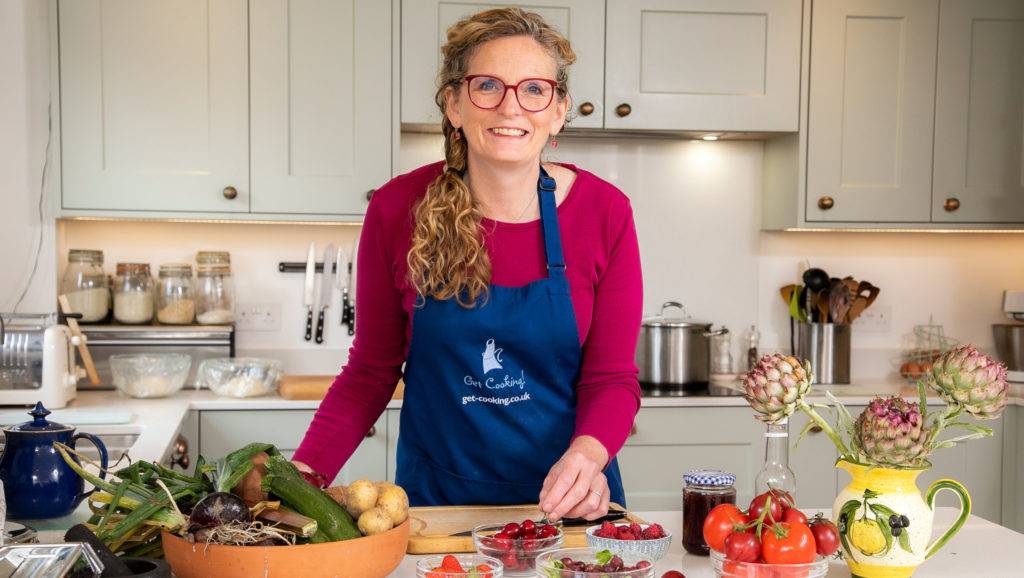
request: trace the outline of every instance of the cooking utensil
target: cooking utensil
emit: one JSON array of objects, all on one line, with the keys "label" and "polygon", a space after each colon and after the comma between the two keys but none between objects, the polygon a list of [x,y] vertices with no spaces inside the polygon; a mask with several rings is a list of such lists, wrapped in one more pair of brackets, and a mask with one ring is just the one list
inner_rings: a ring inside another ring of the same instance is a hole
[{"label": "cooking utensil", "polygon": [[303,304],[307,309],[307,315],[304,338],[307,342],[312,340],[313,311],[315,292],[315,242],[311,242],[308,250],[305,274],[303,300]]},{"label": "cooking utensil", "polygon": [[[807,321],[814,321],[813,314],[816,308],[817,294],[829,287],[829,277],[826,271],[819,268],[807,268],[801,277],[808,292],[806,301]],[[819,320],[824,322],[827,320]]]},{"label": "cooking utensil", "polygon": [[827,291],[824,291],[817,294],[817,305],[819,313],[818,323],[826,323],[830,322],[829,311],[829,295]]},{"label": "cooking utensil", "polygon": [[338,247],[336,255],[334,285],[338,288],[341,297],[339,315],[340,325],[345,326],[348,320],[347,316],[348,284],[349,264],[347,255],[345,251],[342,247]]},{"label": "cooking utensil", "polygon": [[358,242],[357,238],[353,243],[350,264],[350,271],[349,284],[351,288],[349,312],[349,326],[348,333],[351,337],[355,334],[356,312],[355,308],[357,297],[357,276]]},{"label": "cooking utensil", "polygon": [[333,288],[332,279],[335,255],[335,248],[333,244],[328,244],[323,253],[323,266],[320,278],[320,286],[321,290],[318,306],[319,310],[317,324],[315,339],[316,343],[323,344],[323,335],[325,315],[325,311],[330,305]]},{"label": "cooking utensil", "polygon": [[829,295],[829,308],[833,323],[838,324],[842,324],[846,323],[846,315],[850,308],[851,291],[843,280],[839,280],[831,285]]},{"label": "cooking utensil", "polygon": [[[546,516],[535,521],[536,526],[547,524],[564,527],[587,527],[600,524],[605,521],[617,521],[627,517],[627,511],[623,509],[611,508],[610,506],[608,514],[593,520],[588,520],[584,518],[563,518],[558,521],[553,523],[548,521]],[[451,537],[471,536],[474,529],[470,529],[450,534]]]},{"label": "cooking utensil", "polygon": [[59,295],[58,300],[61,309],[66,316],[66,321],[73,338],[77,338],[77,347],[81,357],[91,384],[96,385],[100,385],[100,380],[92,357],[86,343],[86,339],[82,333],[75,317],[67,316],[73,313],[66,295]]},{"label": "cooking utensil", "polygon": [[[707,387],[710,373],[711,337],[729,332],[725,327],[714,331],[710,322],[695,321],[687,316],[682,304],[669,300],[663,304],[659,315],[643,320],[636,356],[636,361],[639,368],[639,382],[646,388],[657,388],[661,387],[693,389]],[[665,314],[668,308],[678,308],[682,315],[670,317]]]}]

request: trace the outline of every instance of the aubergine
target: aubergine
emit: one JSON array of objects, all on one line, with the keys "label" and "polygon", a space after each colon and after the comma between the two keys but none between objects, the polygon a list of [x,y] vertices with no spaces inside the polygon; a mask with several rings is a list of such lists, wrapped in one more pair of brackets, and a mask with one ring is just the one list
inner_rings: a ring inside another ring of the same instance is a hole
[{"label": "aubergine", "polygon": [[252,522],[252,517],[248,506],[242,499],[235,495],[227,492],[216,492],[207,495],[195,505],[189,517],[188,528],[189,533],[204,528],[213,528],[235,522],[247,524]]}]

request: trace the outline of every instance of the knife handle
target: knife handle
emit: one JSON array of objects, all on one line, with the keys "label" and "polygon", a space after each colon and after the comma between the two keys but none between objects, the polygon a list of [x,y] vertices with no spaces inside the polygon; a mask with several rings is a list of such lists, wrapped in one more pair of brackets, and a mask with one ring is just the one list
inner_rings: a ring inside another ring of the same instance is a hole
[{"label": "knife handle", "polygon": [[349,308],[349,315],[348,334],[352,337],[355,333],[355,312],[354,308],[350,303]]},{"label": "knife handle", "polygon": [[307,341],[312,341],[312,332],[313,314],[312,307],[309,307],[308,310],[306,322],[304,339]]},{"label": "knife handle", "polygon": [[325,308],[320,308],[317,324],[315,340],[317,344],[323,344],[323,334],[325,315]]}]

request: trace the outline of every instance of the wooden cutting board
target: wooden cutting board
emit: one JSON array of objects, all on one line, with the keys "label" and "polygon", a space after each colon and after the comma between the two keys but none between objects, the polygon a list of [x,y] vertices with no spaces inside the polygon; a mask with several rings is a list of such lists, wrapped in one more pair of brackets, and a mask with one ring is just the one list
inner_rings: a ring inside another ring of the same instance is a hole
[{"label": "wooden cutting board", "polygon": [[[284,375],[279,385],[278,393],[281,398],[292,400],[322,400],[335,379],[335,375]],[[404,383],[400,380],[392,399],[401,399],[404,391]]]},{"label": "wooden cutting board", "polygon": [[[410,535],[407,552],[411,554],[459,553],[476,551],[472,536],[451,536],[453,534],[469,530],[483,524],[520,522],[526,519],[539,520],[544,515],[536,505],[523,505],[519,506],[452,506],[414,507],[410,509]],[[563,528],[563,547],[586,547],[586,529],[590,526],[569,526]],[[614,522],[618,524],[627,522],[647,523],[628,511],[625,519]],[[615,509],[622,509],[619,505],[611,504]]]}]

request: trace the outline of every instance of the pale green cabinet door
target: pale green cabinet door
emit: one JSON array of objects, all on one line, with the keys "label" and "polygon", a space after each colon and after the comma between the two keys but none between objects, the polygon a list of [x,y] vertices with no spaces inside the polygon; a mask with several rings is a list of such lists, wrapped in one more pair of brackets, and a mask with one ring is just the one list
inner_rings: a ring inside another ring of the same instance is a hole
[{"label": "pale green cabinet door", "polygon": [[936,93],[934,186],[931,207],[932,220],[938,222],[1024,223],[1024,2],[1018,0],[943,1],[938,38],[938,72]]},{"label": "pale green cabinet door", "polygon": [[62,208],[77,210],[180,212],[247,212],[249,208],[249,125],[247,1],[241,0],[151,2],[60,0],[58,7],[60,78],[60,112]]},{"label": "pale green cabinet door", "polygon": [[368,192],[391,179],[392,132],[392,2],[376,0],[251,0],[251,53],[252,209],[253,213],[364,214],[368,201]]},{"label": "pale green cabinet door", "polygon": [[387,462],[386,475],[386,479],[393,482],[396,478],[397,445],[399,435],[400,421],[400,409],[389,409],[385,411],[386,430]]},{"label": "pale green cabinet door", "polygon": [[[797,490],[794,496],[800,509],[824,508],[830,509],[836,497],[837,471],[834,465],[839,453],[827,435],[817,429],[811,430],[801,440],[798,435],[810,420],[804,413],[798,411],[790,419],[790,466],[796,478]],[[823,416],[828,416],[826,411]]]},{"label": "pale green cabinet door", "polygon": [[802,0],[607,0],[605,127],[619,129],[705,131],[798,131]]},{"label": "pale green cabinet door", "polygon": [[441,62],[440,48],[447,40],[446,29],[462,18],[484,10],[507,6],[518,6],[540,15],[552,26],[567,35],[577,56],[577,61],[569,69],[570,94],[573,110],[570,114],[572,127],[601,128],[604,109],[605,36],[605,4],[603,0],[535,0],[524,3],[502,3],[473,0],[447,1],[443,0],[402,0],[402,84],[401,121],[411,125],[440,125],[442,114],[435,103],[436,79]]},{"label": "pale green cabinet door", "polygon": [[814,2],[811,37],[806,208],[806,221],[873,222],[929,222],[932,187],[932,142],[934,124],[936,40],[939,18],[939,0],[910,0],[899,2],[881,2],[873,0]]},{"label": "pale green cabinet door", "polygon": [[[254,411],[219,410],[200,412],[200,453],[208,460],[218,459],[252,442],[273,443],[286,457],[291,458],[304,436],[314,415],[313,410],[260,410]],[[384,480],[386,471],[386,421],[382,415],[330,485],[346,485],[358,479]]]},{"label": "pale green cabinet door", "polygon": [[748,407],[697,407],[675,408],[659,407],[655,408],[641,408],[635,420],[636,432],[630,436],[618,456],[628,508],[635,511],[658,510],[682,510],[682,475],[689,470],[710,468],[733,472],[737,477],[737,501],[744,509],[754,495],[754,479],[764,464],[765,452],[764,424],[755,420]]},{"label": "pale green cabinet door", "polygon": [[1003,449],[1003,486],[1002,490],[1003,508],[1002,524],[1019,532],[1024,532],[1024,407],[1015,405],[1007,408],[1002,419],[1004,426]]}]

